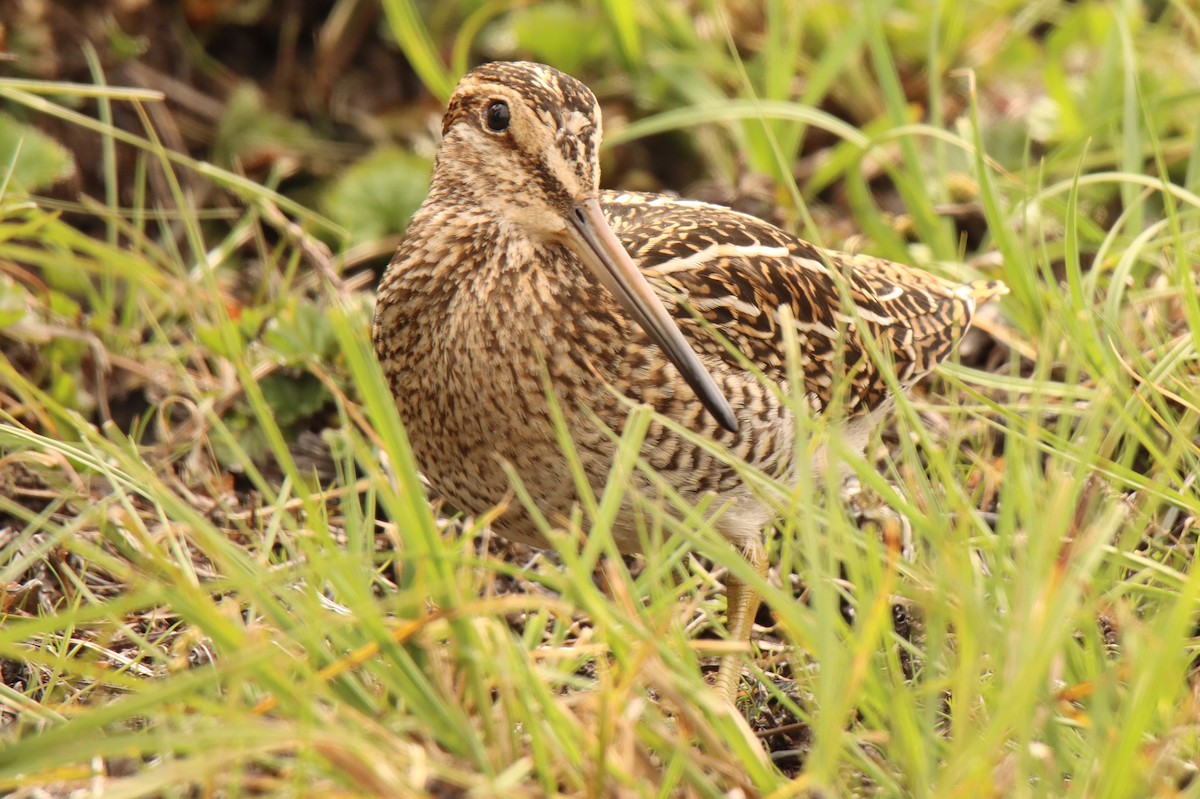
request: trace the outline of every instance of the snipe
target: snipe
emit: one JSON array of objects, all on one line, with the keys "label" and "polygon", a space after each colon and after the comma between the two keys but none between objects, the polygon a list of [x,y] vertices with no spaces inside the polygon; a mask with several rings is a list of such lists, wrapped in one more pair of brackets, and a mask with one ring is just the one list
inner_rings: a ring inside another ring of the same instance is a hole
[{"label": "snipe", "polygon": [[[758,219],[721,207],[656,195],[602,191],[599,187],[600,108],[588,87],[555,69],[532,63],[492,63],[473,70],[459,82],[446,113],[429,195],[412,222],[379,287],[373,340],[421,468],[433,487],[452,504],[469,513],[483,513],[505,500],[511,488],[503,466],[510,463],[544,515],[566,519],[578,498],[550,420],[543,379],[547,374],[590,482],[600,492],[615,448],[591,415],[619,431],[629,408],[612,389],[705,436],[766,473],[784,477],[812,463],[795,463],[790,408],[741,365],[692,314],[698,314],[785,392],[787,383],[780,309],[790,309],[800,349],[806,405],[818,413],[834,400],[847,421],[846,436],[860,448],[891,397],[888,387],[864,347],[861,326],[887,351],[902,385],[909,386],[943,360],[969,325],[977,304],[1005,292],[999,283],[956,284],[908,267],[869,257],[821,250]],[[725,508],[715,525],[761,571],[766,570],[761,535],[771,516],[723,461],[654,423],[642,451],[660,477],[688,499],[714,494]],[[759,598],[740,579],[728,579],[728,631],[733,640],[748,639]],[[517,502],[493,526],[508,538],[536,545],[547,543]],[[640,550],[634,510],[627,508],[615,528],[616,543],[624,553]],[[733,698],[740,662],[727,655],[718,674],[718,688]],[[857,315],[843,312],[839,282],[857,307]]]}]

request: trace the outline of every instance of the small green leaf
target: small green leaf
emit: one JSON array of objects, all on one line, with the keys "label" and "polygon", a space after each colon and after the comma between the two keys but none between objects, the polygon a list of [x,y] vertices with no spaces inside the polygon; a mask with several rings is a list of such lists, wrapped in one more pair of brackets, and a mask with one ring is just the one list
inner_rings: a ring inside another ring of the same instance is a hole
[{"label": "small green leaf", "polygon": [[30,192],[45,189],[74,174],[75,166],[72,156],[62,145],[37,129],[16,119],[8,114],[0,113],[0,173],[6,174],[12,169],[12,185],[23,191]]},{"label": "small green leaf", "polygon": [[519,51],[526,52],[534,60],[553,65],[569,74],[579,73],[583,66],[605,55],[611,46],[611,39],[596,33],[603,22],[573,3],[551,2],[528,7],[514,15],[512,25]]},{"label": "small green leaf", "polygon": [[260,386],[264,398],[275,414],[276,421],[282,429],[308,419],[320,412],[333,399],[326,387],[316,378],[309,374],[296,375],[285,372],[275,372],[260,380]]},{"label": "small green leaf", "polygon": [[237,342],[233,344],[233,350],[227,345],[220,326],[214,325],[197,324],[194,329],[194,333],[200,344],[216,356],[231,359],[235,359],[241,356],[240,347],[244,346],[246,340],[240,328],[235,324],[231,326],[236,333]]},{"label": "small green leaf", "polygon": [[214,161],[221,166],[231,166],[235,161],[252,162],[278,154],[311,149],[315,138],[306,125],[269,109],[261,92],[249,84],[243,84],[231,94],[220,122],[214,147]]},{"label": "small green leaf", "polygon": [[323,311],[310,301],[300,300],[289,304],[271,319],[263,336],[263,343],[287,363],[299,364],[312,359],[320,359],[332,354],[334,346],[332,331]]},{"label": "small green leaf", "polygon": [[328,215],[351,232],[351,245],[403,232],[409,220],[427,194],[432,164],[427,159],[399,149],[384,149],[371,154],[348,169],[334,185],[326,196],[324,204]]}]

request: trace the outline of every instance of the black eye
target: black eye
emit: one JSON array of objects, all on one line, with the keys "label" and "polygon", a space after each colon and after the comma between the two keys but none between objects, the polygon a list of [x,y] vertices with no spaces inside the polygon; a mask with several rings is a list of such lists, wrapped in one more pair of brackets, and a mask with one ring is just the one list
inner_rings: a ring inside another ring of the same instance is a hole
[{"label": "black eye", "polygon": [[488,128],[495,132],[501,132],[506,130],[509,126],[511,114],[508,104],[503,101],[493,101],[488,107],[486,111],[486,123]]}]

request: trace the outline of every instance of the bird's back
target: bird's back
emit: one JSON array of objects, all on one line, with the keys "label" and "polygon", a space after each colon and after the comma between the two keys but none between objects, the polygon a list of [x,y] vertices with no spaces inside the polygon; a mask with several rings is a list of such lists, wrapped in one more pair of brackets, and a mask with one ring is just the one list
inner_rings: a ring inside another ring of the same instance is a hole
[{"label": "bird's back", "polygon": [[604,192],[604,208],[616,234],[668,307],[697,352],[722,358],[743,372],[745,367],[705,326],[717,331],[769,379],[783,381],[787,375],[782,309],[787,309],[794,323],[805,388],[814,407],[822,410],[836,400],[845,416],[865,415],[886,404],[891,394],[878,363],[869,356],[864,331],[869,333],[906,388],[931,370],[948,355],[970,323],[977,305],[1007,291],[1000,283],[983,281],[961,284],[875,257],[822,250],[759,219],[719,206],[649,194]]}]

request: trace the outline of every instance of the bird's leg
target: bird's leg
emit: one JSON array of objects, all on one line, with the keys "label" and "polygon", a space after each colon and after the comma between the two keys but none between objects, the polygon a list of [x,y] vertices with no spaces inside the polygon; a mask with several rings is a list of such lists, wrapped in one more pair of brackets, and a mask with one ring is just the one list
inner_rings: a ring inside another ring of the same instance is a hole
[{"label": "bird's leg", "polygon": [[[731,570],[726,578],[727,608],[727,629],[730,641],[748,643],[761,598],[755,589],[734,575]],[[722,656],[716,680],[715,687],[731,704],[735,703],[741,670],[741,652],[732,652]],[[756,537],[746,543],[742,553],[760,576],[766,576],[768,565],[762,540]]]}]

